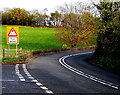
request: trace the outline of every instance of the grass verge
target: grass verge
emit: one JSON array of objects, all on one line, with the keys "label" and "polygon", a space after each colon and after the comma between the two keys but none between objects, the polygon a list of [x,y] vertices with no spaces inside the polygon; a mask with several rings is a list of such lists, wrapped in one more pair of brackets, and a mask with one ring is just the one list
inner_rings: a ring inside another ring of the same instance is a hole
[{"label": "grass verge", "polygon": [[10,64],[23,63],[25,62],[25,58],[23,57],[16,57],[18,58],[12,57],[6,57],[2,59],[2,63],[5,64]]}]

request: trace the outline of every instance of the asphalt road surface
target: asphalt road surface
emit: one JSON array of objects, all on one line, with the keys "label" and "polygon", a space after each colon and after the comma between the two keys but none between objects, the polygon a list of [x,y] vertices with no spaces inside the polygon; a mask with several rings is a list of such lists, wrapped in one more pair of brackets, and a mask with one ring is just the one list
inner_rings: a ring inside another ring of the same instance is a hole
[{"label": "asphalt road surface", "polygon": [[104,70],[100,68],[93,65],[89,64],[88,59],[92,56],[92,52],[94,51],[77,51],[75,52],[63,53],[51,54],[43,56],[38,56],[40,57],[33,58],[25,65],[26,64],[7,65],[3,65],[2,68],[2,92],[3,94],[8,93],[33,93],[33,95],[35,95],[35,93],[46,93],[50,94],[61,93],[75,93],[73,94],[82,93],[115,93],[120,94],[120,76],[117,75]]}]

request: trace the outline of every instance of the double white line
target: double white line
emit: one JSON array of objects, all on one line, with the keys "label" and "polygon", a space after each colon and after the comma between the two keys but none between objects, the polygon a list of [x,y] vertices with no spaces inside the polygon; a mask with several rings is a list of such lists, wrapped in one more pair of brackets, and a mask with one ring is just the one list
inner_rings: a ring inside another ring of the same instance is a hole
[{"label": "double white line", "polygon": [[[53,92],[47,88],[47,87],[42,84],[43,83],[38,82],[38,80],[37,80],[33,77],[32,76],[28,71],[25,64],[22,64],[22,67],[24,72],[29,79],[31,79],[31,82],[33,82],[42,89],[46,91],[45,92],[49,94],[53,94]],[[24,77],[22,75],[21,73],[20,75],[19,64],[16,64],[15,69],[16,73],[20,80],[21,81],[26,81]]]},{"label": "double white line", "polygon": [[15,69],[16,73],[20,80],[21,81],[25,81],[25,79],[20,73],[19,68],[19,64],[16,64]]},{"label": "double white line", "polygon": [[79,75],[91,80],[102,84],[116,89],[119,89],[119,86],[115,84],[104,80],[91,75],[84,72],[73,67],[69,65],[65,62],[65,59],[73,56],[81,55],[93,53],[94,52],[87,52],[85,53],[72,54],[70,55],[64,56],[59,59],[60,64],[71,71]]}]

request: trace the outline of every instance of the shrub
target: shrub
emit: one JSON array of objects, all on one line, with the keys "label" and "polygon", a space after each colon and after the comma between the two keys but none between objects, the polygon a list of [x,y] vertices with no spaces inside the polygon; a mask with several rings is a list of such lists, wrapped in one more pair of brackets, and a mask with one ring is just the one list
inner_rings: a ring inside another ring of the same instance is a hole
[{"label": "shrub", "polygon": [[111,71],[113,71],[120,74],[119,72],[120,72],[119,68],[120,68],[120,39],[120,11],[119,12],[120,7],[119,7],[120,2],[101,2],[100,4],[96,5],[96,6],[100,13],[100,17],[99,22],[100,22],[98,26],[98,34],[97,43],[97,47],[94,54],[92,58],[92,62],[97,64],[98,65],[103,67]]}]

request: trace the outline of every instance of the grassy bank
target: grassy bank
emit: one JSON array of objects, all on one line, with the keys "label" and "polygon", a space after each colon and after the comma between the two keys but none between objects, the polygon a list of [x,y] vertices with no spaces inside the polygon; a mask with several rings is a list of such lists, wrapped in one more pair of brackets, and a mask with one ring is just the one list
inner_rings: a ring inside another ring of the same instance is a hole
[{"label": "grassy bank", "polygon": [[[19,26],[20,42],[21,43],[17,46],[20,48],[22,48],[26,50],[32,50],[36,51],[36,50],[51,49],[57,49],[62,48],[62,44],[56,40],[55,35],[56,32],[55,29],[47,28],[39,28],[27,27]],[[8,26],[4,25],[2,27],[2,48],[6,48],[8,47],[6,43],[6,27]],[[15,48],[15,46],[13,45],[11,45],[11,48]]]}]

